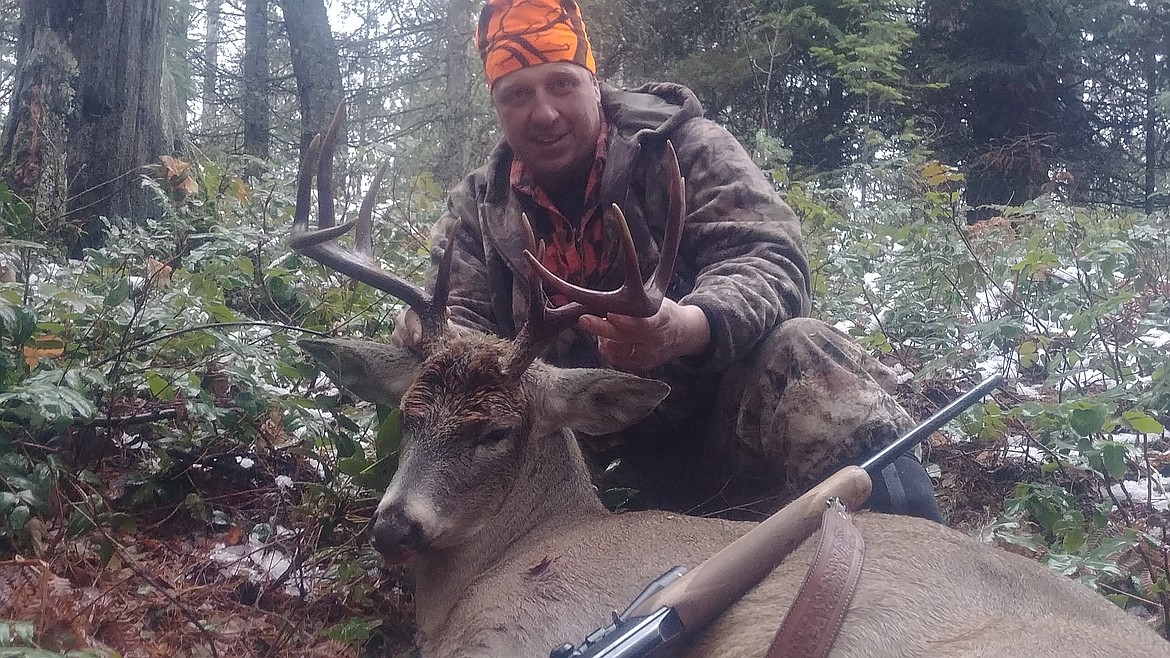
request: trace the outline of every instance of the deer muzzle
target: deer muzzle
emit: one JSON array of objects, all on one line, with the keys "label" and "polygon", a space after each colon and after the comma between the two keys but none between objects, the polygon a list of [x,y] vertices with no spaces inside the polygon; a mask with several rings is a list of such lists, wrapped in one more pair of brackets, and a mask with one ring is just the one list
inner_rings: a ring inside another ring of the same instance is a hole
[{"label": "deer muzzle", "polygon": [[413,518],[404,505],[398,504],[380,506],[371,532],[371,542],[375,549],[391,564],[408,564],[417,554],[426,550],[430,543],[423,526],[423,521],[417,518]]}]

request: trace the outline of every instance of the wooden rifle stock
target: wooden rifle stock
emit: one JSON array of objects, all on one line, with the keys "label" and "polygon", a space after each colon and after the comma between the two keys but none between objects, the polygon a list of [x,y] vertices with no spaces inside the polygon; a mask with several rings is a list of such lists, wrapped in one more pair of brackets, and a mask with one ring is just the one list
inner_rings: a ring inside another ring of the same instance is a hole
[{"label": "wooden rifle stock", "polygon": [[809,537],[820,525],[823,512],[831,499],[838,497],[848,510],[857,510],[869,497],[872,486],[871,476],[926,438],[980,399],[1002,384],[1003,377],[995,374],[955,400],[859,466],[848,466],[838,471],[725,548],[628,612],[630,618],[648,615],[665,606],[674,609],[687,632],[694,632],[714,619],[764,578],[779,563]]}]

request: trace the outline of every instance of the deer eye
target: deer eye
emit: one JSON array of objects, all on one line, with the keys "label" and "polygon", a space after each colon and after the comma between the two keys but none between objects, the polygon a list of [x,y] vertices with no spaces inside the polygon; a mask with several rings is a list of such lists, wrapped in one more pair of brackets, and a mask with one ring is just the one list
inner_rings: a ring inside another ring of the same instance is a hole
[{"label": "deer eye", "polygon": [[504,428],[498,428],[488,432],[481,437],[478,443],[481,445],[492,445],[497,444],[508,438],[511,432],[510,429]]}]

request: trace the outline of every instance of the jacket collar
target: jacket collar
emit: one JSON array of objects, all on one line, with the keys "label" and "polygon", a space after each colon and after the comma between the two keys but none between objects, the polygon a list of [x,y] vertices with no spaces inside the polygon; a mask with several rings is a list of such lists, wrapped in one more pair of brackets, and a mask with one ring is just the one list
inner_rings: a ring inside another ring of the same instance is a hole
[{"label": "jacket collar", "polygon": [[[653,83],[632,91],[622,91],[602,82],[601,89],[601,102],[609,132],[607,158],[600,185],[600,200],[607,206],[613,202],[625,208],[630,184],[643,144],[660,143],[682,123],[703,113],[700,103],[691,91],[684,86],[668,83]],[[520,280],[527,279],[529,269],[523,254],[526,247],[521,215],[524,211],[517,196],[511,193],[510,174],[514,153],[506,141],[501,140],[489,157],[486,167],[486,189],[478,209],[485,236]],[[651,237],[644,221],[633,221],[630,228],[637,249],[641,254]]]}]

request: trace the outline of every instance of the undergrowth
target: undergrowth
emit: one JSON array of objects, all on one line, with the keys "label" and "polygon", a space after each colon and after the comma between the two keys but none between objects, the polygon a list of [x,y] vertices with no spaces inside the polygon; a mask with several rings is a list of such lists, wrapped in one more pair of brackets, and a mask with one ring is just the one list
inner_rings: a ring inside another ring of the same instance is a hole
[{"label": "undergrowth", "polygon": [[[410,595],[371,552],[363,534],[375,501],[390,476],[397,438],[394,414],[359,403],[324,379],[295,345],[299,337],[323,334],[385,340],[398,306],[377,292],[328,273],[288,249],[291,190],[275,176],[247,184],[227,164],[206,161],[143,180],[171,205],[168,214],[138,227],[111,221],[107,245],[70,262],[42,231],[45,219],[0,188],[0,559],[0,590],[35,581],[20,605],[1,604],[0,655],[150,655],[180,646],[193,655],[348,655],[407,635]],[[902,399],[922,417],[991,372],[1004,372],[1011,384],[934,438],[932,471],[952,522],[1092,586],[1124,606],[1141,608],[1165,628],[1168,553],[1166,540],[1170,389],[1170,256],[1165,217],[1070,205],[1051,195],[1003,209],[994,220],[967,227],[959,198],[962,176],[941,163],[898,163],[866,172],[877,197],[856,205],[847,189],[794,183],[786,196],[803,219],[813,264],[817,314],[848,332],[902,373]],[[425,264],[423,228],[442,206],[438,190],[427,186],[379,206],[383,266],[418,279]],[[78,594],[86,608],[67,617],[47,613],[46,582],[99,583]],[[976,479],[999,487],[979,501],[964,487]],[[239,620],[242,609],[261,612],[254,626]]]}]

